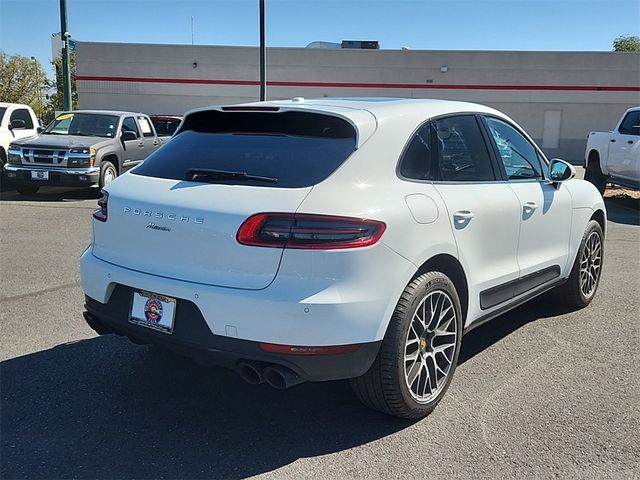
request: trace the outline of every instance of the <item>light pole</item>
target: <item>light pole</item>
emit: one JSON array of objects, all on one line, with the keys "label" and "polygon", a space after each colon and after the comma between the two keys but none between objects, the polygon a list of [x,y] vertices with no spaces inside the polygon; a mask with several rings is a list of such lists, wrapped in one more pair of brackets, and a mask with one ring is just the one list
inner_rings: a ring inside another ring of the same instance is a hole
[{"label": "light pole", "polygon": [[259,0],[260,22],[260,101],[266,101],[266,55],[265,32],[265,0]]},{"label": "light pole", "polygon": [[66,0],[60,0],[61,35],[61,40],[63,41],[62,56],[63,97],[63,106],[66,111],[72,110],[71,76],[70,70],[69,66],[70,62],[69,58],[70,54],[69,42],[71,35],[67,30],[67,19]]}]

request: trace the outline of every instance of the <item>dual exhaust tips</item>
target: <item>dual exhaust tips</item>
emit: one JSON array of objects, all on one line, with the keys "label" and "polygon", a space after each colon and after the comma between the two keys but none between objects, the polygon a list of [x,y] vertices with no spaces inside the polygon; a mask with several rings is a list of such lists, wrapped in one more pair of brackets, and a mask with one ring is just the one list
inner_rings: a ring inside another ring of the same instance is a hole
[{"label": "dual exhaust tips", "polygon": [[263,368],[259,365],[245,362],[240,362],[237,367],[236,370],[240,377],[248,383],[254,385],[260,384],[265,382],[270,386],[279,390],[283,390],[304,382],[305,381],[289,368],[273,365],[268,365]]}]

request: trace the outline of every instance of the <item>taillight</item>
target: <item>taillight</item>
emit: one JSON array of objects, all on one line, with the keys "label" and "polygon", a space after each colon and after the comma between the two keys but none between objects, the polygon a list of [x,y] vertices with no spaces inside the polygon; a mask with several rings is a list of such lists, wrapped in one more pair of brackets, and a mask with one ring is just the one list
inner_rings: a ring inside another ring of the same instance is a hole
[{"label": "taillight", "polygon": [[276,213],[262,213],[251,216],[243,222],[238,231],[236,237],[238,242],[244,245],[281,248],[310,249],[343,249],[363,247],[373,245],[380,239],[386,227],[385,223],[373,220],[347,217],[306,214]]},{"label": "taillight", "polygon": [[93,213],[93,218],[97,220],[102,222],[106,222],[108,217],[108,196],[109,198],[108,192],[103,190],[101,193],[101,197],[98,201],[99,208]]}]

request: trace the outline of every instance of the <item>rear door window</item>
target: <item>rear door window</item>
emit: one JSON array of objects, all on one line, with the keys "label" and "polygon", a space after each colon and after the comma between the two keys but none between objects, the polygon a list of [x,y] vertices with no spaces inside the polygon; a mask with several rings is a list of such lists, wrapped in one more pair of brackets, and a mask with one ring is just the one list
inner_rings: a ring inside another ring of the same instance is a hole
[{"label": "rear door window", "polygon": [[[329,177],[356,149],[356,131],[349,122],[336,117],[320,114],[301,112],[289,112],[275,113],[205,111],[191,114],[179,132],[166,144],[150,156],[131,173],[152,177],[212,183],[249,185],[269,187],[300,188],[314,185]],[[194,169],[241,174],[234,178],[200,175],[194,178],[191,173]],[[266,182],[250,177],[266,177],[277,181]]]},{"label": "rear door window", "polygon": [[435,133],[438,163],[438,179],[444,181],[467,182],[491,181],[496,179],[490,156],[479,126],[474,115],[462,115],[439,119],[435,121]]},{"label": "rear door window", "polygon": [[140,116],[136,118],[138,118],[138,122],[141,130],[144,137],[153,137],[154,135],[151,126],[149,122],[145,117]]}]

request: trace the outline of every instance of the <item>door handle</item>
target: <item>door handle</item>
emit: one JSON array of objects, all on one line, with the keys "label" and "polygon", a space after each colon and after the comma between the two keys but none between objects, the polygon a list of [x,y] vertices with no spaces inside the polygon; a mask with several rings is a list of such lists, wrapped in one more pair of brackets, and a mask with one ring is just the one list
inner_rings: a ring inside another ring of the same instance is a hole
[{"label": "door handle", "polygon": [[524,213],[529,214],[537,210],[538,206],[535,202],[529,201],[530,202],[525,202],[523,206]]},{"label": "door handle", "polygon": [[138,147],[144,147],[144,142],[139,142],[138,145]]},{"label": "door handle", "polygon": [[159,143],[159,141],[155,140],[153,142],[154,147],[155,145],[156,147]]},{"label": "door handle", "polygon": [[633,144],[633,140],[628,140],[627,144],[628,143],[629,144]]},{"label": "door handle", "polygon": [[454,220],[459,223],[463,223],[468,221],[472,219],[474,215],[471,211],[467,210],[462,210],[454,213]]},{"label": "door handle", "polygon": [[614,139],[609,140],[612,142],[616,142],[616,140]]}]

